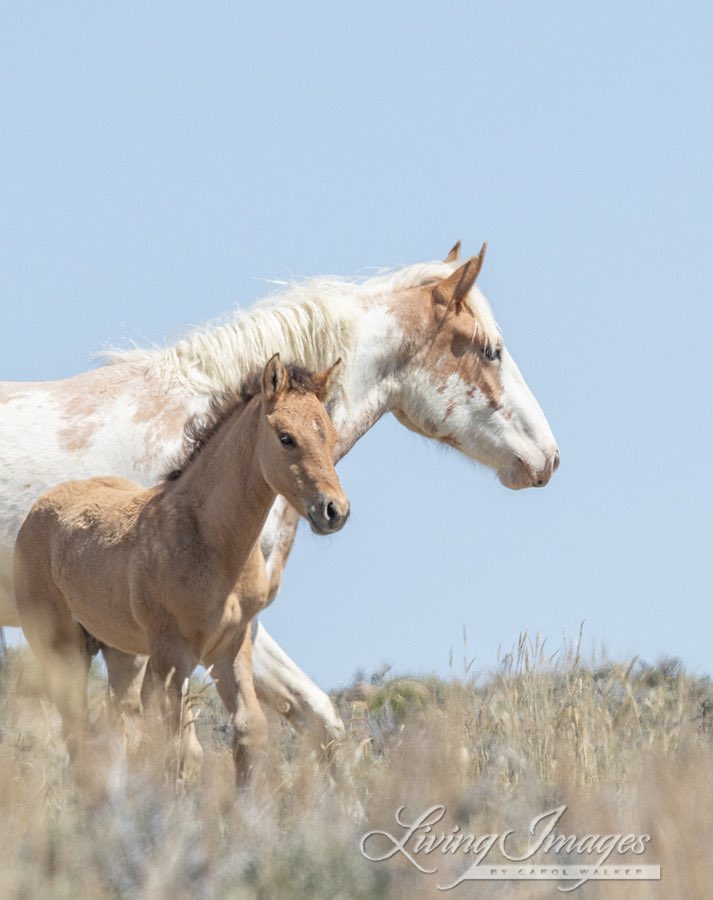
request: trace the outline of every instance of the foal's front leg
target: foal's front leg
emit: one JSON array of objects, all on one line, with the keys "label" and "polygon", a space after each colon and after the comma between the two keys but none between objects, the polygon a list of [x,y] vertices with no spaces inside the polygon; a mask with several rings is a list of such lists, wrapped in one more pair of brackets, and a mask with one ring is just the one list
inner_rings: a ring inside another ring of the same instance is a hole
[{"label": "foal's front leg", "polygon": [[[185,762],[184,743],[181,732],[183,685],[197,664],[197,660],[191,648],[181,635],[167,630],[149,641],[150,656],[147,664],[141,691],[141,700],[144,713],[147,720],[161,718],[162,730],[171,738],[178,739],[181,745],[179,768],[182,773]],[[196,736],[190,728],[189,739]],[[191,756],[196,752],[196,748],[190,747]],[[197,752],[202,753],[198,743]]]},{"label": "foal's front leg", "polygon": [[104,644],[101,651],[105,661],[107,672],[107,678],[112,694],[112,701],[116,712],[138,709],[142,684],[147,660],[145,656],[126,653]]},{"label": "foal's front leg", "polygon": [[216,661],[213,670],[218,692],[231,717],[233,725],[233,753],[237,787],[247,787],[258,772],[264,757],[267,741],[267,721],[258,701],[253,682],[252,667],[252,642],[251,631],[248,626],[241,638],[233,646],[231,651]]}]

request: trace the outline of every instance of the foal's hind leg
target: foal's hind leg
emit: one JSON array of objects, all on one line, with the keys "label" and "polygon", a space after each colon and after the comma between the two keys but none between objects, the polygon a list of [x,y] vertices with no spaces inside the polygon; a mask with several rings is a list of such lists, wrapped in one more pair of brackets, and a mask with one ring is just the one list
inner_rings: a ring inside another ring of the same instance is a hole
[{"label": "foal's hind leg", "polygon": [[88,650],[86,632],[72,617],[59,591],[53,586],[44,586],[41,594],[34,590],[28,594],[22,589],[17,593],[23,631],[32,650],[40,661],[46,680],[46,687],[61,716],[63,735],[72,761],[76,762],[86,736],[87,716],[87,682],[91,656]]},{"label": "foal's hind leg", "polygon": [[252,677],[252,633],[248,626],[242,639],[237,645],[237,653],[229,653],[215,663],[213,670],[218,692],[231,717],[233,725],[233,752],[237,787],[246,787],[257,773],[263,760],[267,742],[267,721],[257,698]]}]

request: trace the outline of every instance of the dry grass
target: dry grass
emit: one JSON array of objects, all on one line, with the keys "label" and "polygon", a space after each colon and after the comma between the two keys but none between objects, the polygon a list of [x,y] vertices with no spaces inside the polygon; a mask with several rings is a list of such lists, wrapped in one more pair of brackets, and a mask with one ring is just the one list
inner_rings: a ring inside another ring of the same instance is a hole
[{"label": "dry grass", "polygon": [[[565,803],[568,807],[560,829],[567,834],[649,833],[653,840],[640,862],[662,865],[662,882],[588,883],[574,893],[585,898],[710,898],[713,894],[713,803],[713,684],[687,676],[675,662],[647,665],[582,662],[576,649],[548,659],[542,644],[523,639],[496,674],[480,680],[397,679],[343,691],[335,696],[350,731],[340,758],[353,761],[353,791],[332,785],[327,771],[286,728],[274,722],[267,779],[258,796],[235,798],[226,722],[213,688],[193,693],[200,708],[199,731],[206,753],[203,773],[191,783],[176,784],[135,725],[127,723],[129,752],[105,725],[105,688],[99,676],[92,679],[91,706],[97,737],[93,759],[109,791],[102,801],[79,792],[67,768],[55,713],[44,700],[28,651],[10,650],[3,665],[0,699],[0,880],[3,898],[264,898],[416,898],[445,895],[436,888],[467,868],[473,860],[462,853],[421,855],[420,864],[439,867],[438,875],[420,874],[403,856],[378,863],[362,858],[358,840],[369,828],[401,833],[393,817],[402,804],[412,817],[436,803],[447,808],[437,831],[455,826],[477,835],[526,826],[534,816]],[[444,896],[540,898],[559,896],[555,882],[491,883],[465,884]],[[364,818],[354,812],[359,800]]]}]

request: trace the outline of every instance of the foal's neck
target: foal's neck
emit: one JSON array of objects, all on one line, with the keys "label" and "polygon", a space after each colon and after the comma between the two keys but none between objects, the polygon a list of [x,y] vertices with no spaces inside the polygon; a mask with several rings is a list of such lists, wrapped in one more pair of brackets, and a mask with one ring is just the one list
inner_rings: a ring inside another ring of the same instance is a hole
[{"label": "foal's neck", "polygon": [[263,478],[257,461],[256,446],[262,402],[256,396],[242,411],[237,409],[212,437],[176,483],[176,493],[186,499],[194,509],[204,544],[214,553],[231,575],[237,577],[245,564],[258,539],[276,494]]}]

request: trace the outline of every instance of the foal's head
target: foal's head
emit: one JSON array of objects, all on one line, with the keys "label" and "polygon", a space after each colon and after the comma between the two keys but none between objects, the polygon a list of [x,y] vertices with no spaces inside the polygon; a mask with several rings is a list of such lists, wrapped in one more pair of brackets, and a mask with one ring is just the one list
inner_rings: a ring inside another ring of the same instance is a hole
[{"label": "foal's head", "polygon": [[310,522],[313,531],[320,534],[335,532],[344,526],[349,514],[349,502],[341,487],[334,465],[336,432],[323,404],[339,361],[322,373],[314,374],[296,367],[287,367],[281,362],[279,354],[275,354],[266,365],[262,378],[261,409],[256,449],[257,457],[263,478],[278,493],[284,496],[293,507]]}]

